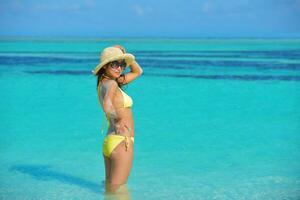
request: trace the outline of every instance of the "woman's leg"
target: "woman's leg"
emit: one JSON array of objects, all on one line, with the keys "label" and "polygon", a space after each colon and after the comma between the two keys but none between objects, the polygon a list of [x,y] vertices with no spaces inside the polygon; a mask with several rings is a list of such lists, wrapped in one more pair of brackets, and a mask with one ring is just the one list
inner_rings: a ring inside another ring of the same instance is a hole
[{"label": "woman's leg", "polygon": [[110,178],[110,174],[111,162],[109,158],[103,155],[105,167],[105,182],[108,182]]},{"label": "woman's leg", "polygon": [[110,157],[110,170],[109,183],[111,190],[116,190],[120,187],[119,186],[126,183],[130,173],[133,161],[133,143],[131,139],[128,140],[129,146],[126,152],[125,144],[125,140],[124,140],[119,144],[118,145],[111,154]]}]

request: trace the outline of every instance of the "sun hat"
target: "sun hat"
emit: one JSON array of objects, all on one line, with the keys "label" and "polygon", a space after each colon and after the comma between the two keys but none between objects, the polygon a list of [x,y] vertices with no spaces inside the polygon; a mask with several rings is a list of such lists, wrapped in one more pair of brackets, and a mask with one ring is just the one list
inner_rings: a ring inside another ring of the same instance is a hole
[{"label": "sun hat", "polygon": [[95,76],[101,68],[108,63],[114,61],[118,60],[125,59],[126,65],[127,66],[131,64],[135,59],[135,57],[131,54],[127,53],[123,53],[123,52],[120,48],[116,47],[108,47],[104,49],[100,55],[100,62],[92,71],[92,72]]}]

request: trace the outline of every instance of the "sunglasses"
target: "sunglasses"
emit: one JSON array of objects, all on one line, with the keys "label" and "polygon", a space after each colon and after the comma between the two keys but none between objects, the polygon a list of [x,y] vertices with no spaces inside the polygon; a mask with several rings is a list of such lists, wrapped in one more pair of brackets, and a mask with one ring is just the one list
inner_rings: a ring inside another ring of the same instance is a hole
[{"label": "sunglasses", "polygon": [[115,61],[111,62],[111,66],[110,64],[111,68],[115,69],[118,69],[119,65],[123,71],[124,70],[126,66],[126,64],[125,60],[120,61],[122,62]]}]

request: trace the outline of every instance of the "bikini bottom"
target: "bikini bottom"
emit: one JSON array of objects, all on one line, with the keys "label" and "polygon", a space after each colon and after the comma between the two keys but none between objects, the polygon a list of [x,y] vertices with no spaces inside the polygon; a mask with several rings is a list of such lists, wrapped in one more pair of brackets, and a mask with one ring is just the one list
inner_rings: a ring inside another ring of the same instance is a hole
[{"label": "bikini bottom", "polygon": [[106,136],[103,143],[103,148],[102,146],[103,153],[106,157],[110,157],[110,156],[112,152],[117,146],[119,144],[124,140],[125,140],[125,147],[127,152],[129,145],[129,139],[130,137],[133,143],[134,141],[134,137],[128,136],[118,135],[112,134],[110,134]]}]

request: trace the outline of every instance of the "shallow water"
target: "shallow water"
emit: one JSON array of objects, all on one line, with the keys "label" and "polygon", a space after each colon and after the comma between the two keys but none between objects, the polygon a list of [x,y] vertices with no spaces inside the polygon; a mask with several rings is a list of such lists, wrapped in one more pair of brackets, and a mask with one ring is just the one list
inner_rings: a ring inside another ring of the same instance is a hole
[{"label": "shallow water", "polygon": [[104,199],[104,165],[101,153],[101,147],[104,136],[100,134],[102,112],[97,101],[96,86],[96,78],[92,76],[91,71],[98,62],[99,51],[106,46],[116,44],[123,44],[128,51],[134,54],[144,70],[144,74],[124,89],[134,99],[133,108],[135,127],[134,165],[127,185],[131,199],[300,199],[300,193],[300,108],[299,104],[300,74],[300,40],[176,40],[152,39],[58,40],[15,40],[1,39],[0,44],[0,89],[2,93],[0,103],[1,120],[0,135],[0,199]]}]

